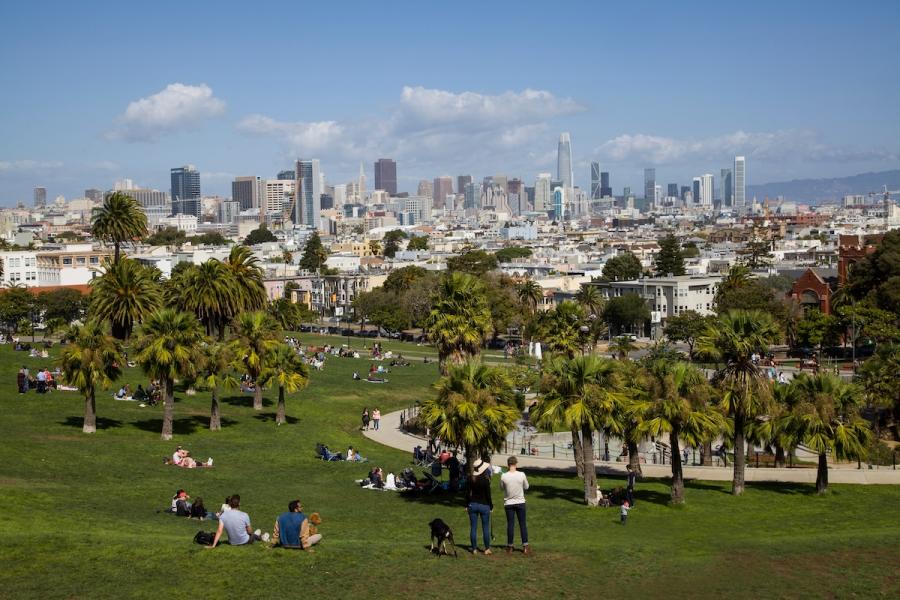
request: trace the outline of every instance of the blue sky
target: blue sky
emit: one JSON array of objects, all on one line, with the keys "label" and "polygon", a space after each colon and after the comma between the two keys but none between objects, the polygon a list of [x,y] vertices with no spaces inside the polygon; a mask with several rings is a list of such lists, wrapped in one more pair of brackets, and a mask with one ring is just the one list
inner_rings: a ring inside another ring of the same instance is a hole
[{"label": "blue sky", "polygon": [[527,2],[259,2],[6,2],[0,8],[4,31],[0,43],[0,206],[31,201],[31,188],[44,184],[50,196],[78,197],[86,187],[110,188],[114,180],[126,176],[145,186],[167,189],[169,168],[191,162],[201,170],[204,193],[229,194],[233,175],[272,176],[298,156],[319,158],[331,184],[355,178],[362,160],[371,184],[373,161],[383,155],[397,159],[401,190],[415,191],[417,180],[442,175],[504,173],[531,181],[539,171],[555,172],[556,144],[560,131],[571,131],[577,183],[587,185],[589,160],[600,160],[618,194],[624,184],[640,190],[643,166],[656,166],[658,182],[687,184],[693,176],[729,166],[734,154],[748,155],[751,183],[806,177],[838,176],[900,167],[900,2]]}]

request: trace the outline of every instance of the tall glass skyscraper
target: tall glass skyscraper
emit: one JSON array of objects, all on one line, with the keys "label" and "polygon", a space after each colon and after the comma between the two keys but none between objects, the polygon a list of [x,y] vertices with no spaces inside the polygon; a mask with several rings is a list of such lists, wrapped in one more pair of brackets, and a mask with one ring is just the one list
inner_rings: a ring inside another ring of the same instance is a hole
[{"label": "tall glass skyscraper", "polygon": [[201,200],[200,173],[193,165],[184,165],[186,166],[171,169],[171,187],[172,215],[189,214],[200,218]]},{"label": "tall glass skyscraper", "polygon": [[295,170],[296,174],[296,180],[294,210],[293,219],[295,226],[304,225],[309,228],[320,229],[321,223],[321,179],[318,159],[306,160],[296,160]]},{"label": "tall glass skyscraper", "polygon": [[651,206],[654,201],[655,197],[656,180],[655,173],[655,168],[644,168],[644,197],[646,206]]},{"label": "tall glass skyscraper", "polygon": [[720,177],[721,195],[722,207],[731,207],[733,204],[733,184],[732,169],[721,169]]},{"label": "tall glass skyscraper", "polygon": [[572,158],[570,134],[565,132],[560,135],[558,146],[558,171],[557,178],[562,184],[566,188],[572,187],[574,178],[572,166]]},{"label": "tall glass skyscraper", "polygon": [[387,191],[390,196],[397,196],[397,175],[396,162],[388,158],[380,158],[374,163],[375,183],[375,189]]},{"label": "tall glass skyscraper", "polygon": [[591,162],[591,199],[594,200],[602,198],[601,191],[601,187],[600,166],[598,162]]},{"label": "tall glass skyscraper", "polygon": [[600,180],[601,190],[600,188],[601,197],[612,197],[613,195],[612,189],[610,185],[610,181],[609,172],[600,172]]},{"label": "tall glass skyscraper", "polygon": [[746,209],[746,187],[747,183],[746,160],[744,156],[736,156],[734,160],[734,188],[733,205],[735,209],[742,211]]},{"label": "tall glass skyscraper", "polygon": [[553,191],[553,203],[554,217],[557,221],[565,219],[565,192],[563,187],[556,187]]}]

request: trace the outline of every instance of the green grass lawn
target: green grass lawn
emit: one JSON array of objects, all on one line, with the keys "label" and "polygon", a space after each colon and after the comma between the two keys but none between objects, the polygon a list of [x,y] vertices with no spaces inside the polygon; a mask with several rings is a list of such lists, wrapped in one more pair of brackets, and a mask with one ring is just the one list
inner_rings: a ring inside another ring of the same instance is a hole
[{"label": "green grass lawn", "polygon": [[[464,598],[474,593],[497,598],[616,597],[827,597],[900,595],[896,566],[900,549],[899,488],[880,486],[835,486],[825,498],[812,495],[812,486],[751,484],[744,498],[731,498],[727,484],[691,482],[685,508],[668,508],[665,481],[641,482],[627,527],[620,526],[616,509],[588,509],[579,504],[582,493],[575,476],[531,471],[528,520],[535,556],[435,558],[429,555],[427,521],[440,516],[454,528],[457,544],[468,544],[467,519],[460,499],[444,497],[410,500],[395,493],[364,490],[354,484],[373,463],[397,472],[408,464],[408,453],[382,448],[363,438],[357,428],[362,407],[396,410],[427,396],[438,367],[420,363],[393,372],[386,386],[351,381],[352,370],[366,370],[368,360],[330,359],[324,372],[313,374],[310,387],[288,398],[289,425],[274,426],[274,392],[268,392],[265,410],[253,412],[249,395],[225,393],[222,432],[207,432],[208,394],[178,394],[174,442],[159,441],[162,409],[111,400],[112,390],[98,398],[99,431],[93,435],[81,434],[82,399],[77,393],[15,394],[15,372],[23,362],[33,368],[48,362],[0,347],[0,500],[4,510],[0,525],[0,598],[442,597]],[[196,530],[215,525],[159,514],[179,486],[216,508],[228,494],[240,493],[254,526],[268,531],[289,500],[300,496],[307,511],[322,512],[324,541],[313,554],[252,546],[208,550],[191,543]],[[351,443],[372,461],[367,465],[323,463],[313,457],[317,440],[343,451]],[[177,443],[186,445],[198,458],[215,457],[214,469],[183,470],[161,464]],[[504,516],[496,510],[497,546],[504,543]],[[127,380],[146,383],[138,369],[127,369]],[[618,484],[604,477],[603,488]]]}]

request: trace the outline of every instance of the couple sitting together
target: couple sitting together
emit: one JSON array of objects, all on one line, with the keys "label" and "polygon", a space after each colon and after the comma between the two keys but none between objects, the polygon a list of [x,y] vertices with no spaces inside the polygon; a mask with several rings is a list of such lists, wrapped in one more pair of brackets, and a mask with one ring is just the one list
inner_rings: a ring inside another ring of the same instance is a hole
[{"label": "couple sitting together", "polygon": [[[292,549],[307,549],[321,541],[322,535],[318,533],[316,527],[320,521],[318,513],[314,513],[308,518],[302,511],[302,506],[299,500],[294,500],[289,503],[287,512],[281,514],[276,521],[271,539],[274,545]],[[234,495],[229,498],[230,510],[224,511],[219,517],[219,525],[210,548],[217,546],[224,530],[227,534],[229,545],[247,545],[257,541],[269,542],[269,535],[252,529],[248,514],[240,510],[240,496]]]}]

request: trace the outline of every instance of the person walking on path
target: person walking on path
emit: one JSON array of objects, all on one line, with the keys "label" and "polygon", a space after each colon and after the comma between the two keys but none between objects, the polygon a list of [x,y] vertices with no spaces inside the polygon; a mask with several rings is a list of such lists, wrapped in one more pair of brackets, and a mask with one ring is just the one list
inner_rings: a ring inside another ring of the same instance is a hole
[{"label": "person walking on path", "polygon": [[627,500],[622,504],[620,511],[620,521],[621,525],[626,525],[628,515],[628,511],[632,508]]},{"label": "person walking on path", "polygon": [[362,429],[365,431],[368,431],[370,419],[368,409],[364,408],[361,419],[362,419]]},{"label": "person walking on path", "polygon": [[517,469],[517,457],[513,455],[508,458],[508,471],[501,476],[500,483],[504,496],[504,507],[507,523],[507,538],[506,553],[511,554],[513,550],[515,522],[518,519],[521,540],[523,545],[523,554],[530,554],[526,517],[525,491],[530,487],[526,475]]},{"label": "person walking on path", "polygon": [[379,408],[375,408],[372,413],[372,420],[374,424],[374,430],[379,431],[379,426],[381,415]]},{"label": "person walking on path", "polygon": [[474,470],[466,488],[467,511],[470,522],[470,538],[472,554],[478,554],[477,539],[477,528],[479,517],[481,521],[485,555],[492,555],[491,547],[490,516],[493,509],[490,486],[490,479],[491,465],[484,460],[480,459],[474,462]]},{"label": "person walking on path", "polygon": [[627,502],[630,507],[634,507],[634,489],[636,478],[636,474],[631,465],[630,464],[626,466],[627,470],[627,485],[626,489],[627,493]]}]

